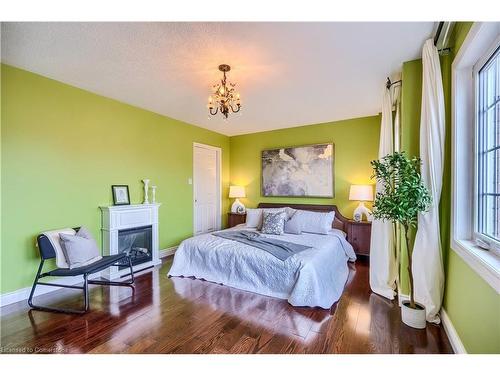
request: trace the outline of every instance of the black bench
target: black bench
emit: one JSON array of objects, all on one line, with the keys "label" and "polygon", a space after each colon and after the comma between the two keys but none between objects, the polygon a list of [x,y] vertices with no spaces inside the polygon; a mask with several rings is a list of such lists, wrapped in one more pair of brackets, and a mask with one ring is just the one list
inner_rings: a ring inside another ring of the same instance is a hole
[{"label": "black bench", "polygon": [[[49,239],[43,233],[37,237],[37,242],[41,260],[31,291],[28,300],[29,306],[33,309],[52,312],[69,313],[84,313],[88,311],[89,307],[89,299],[88,286],[89,284],[133,287],[135,279],[132,264],[130,257],[123,253],[109,256],[104,256],[99,260],[91,264],[81,267],[71,269],[67,268],[57,268],[47,272],[42,272],[44,262],[48,259],[56,258],[56,252]],[[33,304],[33,299],[35,291],[37,285],[42,285],[76,289],[83,290],[84,302],[84,309],[80,310],[64,308],[58,308]],[[127,264],[130,269],[131,280],[124,282],[117,282],[105,280],[88,280],[89,275],[93,274],[113,266],[122,266]],[[78,276],[83,275],[83,286],[56,284],[58,283],[39,282],[41,278],[52,276],[59,277]],[[76,231],[80,228],[74,228]]]}]

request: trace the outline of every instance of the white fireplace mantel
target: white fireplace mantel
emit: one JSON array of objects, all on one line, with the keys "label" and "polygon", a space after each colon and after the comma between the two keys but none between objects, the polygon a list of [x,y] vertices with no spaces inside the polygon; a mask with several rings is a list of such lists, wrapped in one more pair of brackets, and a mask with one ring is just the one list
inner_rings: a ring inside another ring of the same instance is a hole
[{"label": "white fireplace mantel", "polygon": [[[159,234],[158,211],[161,203],[152,203],[150,204],[120,205],[116,206],[101,206],[100,208],[102,215],[102,243],[103,255],[113,255],[118,253],[118,233],[120,230],[147,226],[152,226],[152,260],[148,262],[140,264],[134,266],[134,271],[138,271],[162,263],[159,259]],[[111,267],[107,275],[103,275],[110,279],[117,278],[125,274],[130,273],[128,269],[119,270],[118,267]]]}]

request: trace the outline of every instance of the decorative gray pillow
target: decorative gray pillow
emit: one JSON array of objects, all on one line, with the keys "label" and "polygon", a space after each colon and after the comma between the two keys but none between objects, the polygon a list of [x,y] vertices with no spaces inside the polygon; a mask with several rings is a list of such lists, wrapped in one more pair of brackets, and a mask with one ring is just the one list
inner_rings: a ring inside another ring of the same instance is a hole
[{"label": "decorative gray pillow", "polygon": [[62,249],[70,269],[84,266],[93,263],[101,258],[99,249],[96,242],[90,233],[86,228],[82,227],[75,235],[60,233],[59,235]]},{"label": "decorative gray pillow", "polygon": [[266,213],[274,213],[274,214],[278,213],[285,212],[284,208],[264,208],[266,209],[262,209],[262,217],[260,223],[260,224],[257,228],[258,230],[262,230],[263,220]]},{"label": "decorative gray pillow", "polygon": [[262,233],[269,234],[282,235],[284,232],[284,228],[287,216],[285,212],[275,212],[277,213],[269,212],[263,212],[263,223],[261,231]]}]

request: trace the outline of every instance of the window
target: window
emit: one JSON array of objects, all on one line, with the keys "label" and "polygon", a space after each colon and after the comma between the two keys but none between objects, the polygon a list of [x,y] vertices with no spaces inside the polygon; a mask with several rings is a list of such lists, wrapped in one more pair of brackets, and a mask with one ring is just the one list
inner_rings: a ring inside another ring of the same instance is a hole
[{"label": "window", "polygon": [[475,213],[476,218],[474,236],[479,245],[494,251],[500,250],[500,48],[495,44],[492,54],[487,54],[479,61],[474,70],[476,74],[477,105],[476,116],[476,181]]},{"label": "window", "polygon": [[500,295],[500,184],[500,106],[499,102],[500,86],[500,22],[474,22],[452,63],[452,133],[452,178],[451,231],[450,246],[452,250]]}]

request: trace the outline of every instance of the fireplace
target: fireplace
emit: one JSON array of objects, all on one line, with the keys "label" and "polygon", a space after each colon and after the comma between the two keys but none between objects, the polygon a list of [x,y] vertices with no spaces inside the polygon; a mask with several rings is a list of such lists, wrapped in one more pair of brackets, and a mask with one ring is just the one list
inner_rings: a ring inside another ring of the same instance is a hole
[{"label": "fireplace", "polygon": [[[141,227],[119,230],[118,233],[118,253],[126,253],[131,259],[133,265],[141,264],[152,260],[152,226],[145,226]],[[119,267],[120,270],[129,266],[125,264],[125,265]]]},{"label": "fireplace", "polygon": [[[134,271],[139,271],[149,267],[161,264],[159,257],[159,232],[158,213],[160,204],[156,203],[150,204],[143,204],[116,206],[110,206],[100,207],[102,214],[102,243],[103,255],[111,255],[126,252],[131,256]],[[109,270],[103,271],[102,276],[111,279],[117,278],[125,275],[129,272],[128,267],[124,266],[109,267]]]}]

